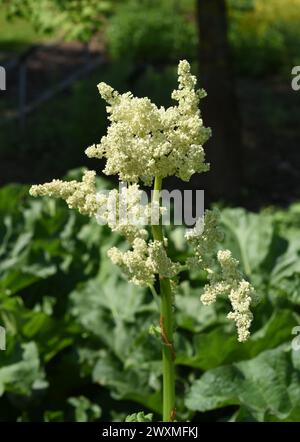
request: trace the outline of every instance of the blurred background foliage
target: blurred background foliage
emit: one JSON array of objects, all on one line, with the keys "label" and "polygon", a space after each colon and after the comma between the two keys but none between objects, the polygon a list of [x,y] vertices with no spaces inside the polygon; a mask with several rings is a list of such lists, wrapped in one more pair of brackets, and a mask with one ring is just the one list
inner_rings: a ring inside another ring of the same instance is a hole
[{"label": "blurred background foliage", "polygon": [[[0,64],[15,59],[37,44],[41,55],[29,59],[27,68],[28,100],[50,88],[65,75],[77,68],[74,57],[104,57],[105,63],[29,114],[24,125],[12,117],[18,102],[18,74],[9,75],[7,91],[0,94],[0,322],[7,329],[7,350],[0,352],[0,421],[125,420],[126,416],[143,410],[158,419],[161,409],[160,342],[155,333],[157,310],[150,293],[127,284],[106,257],[106,249],[122,241],[107,229],[67,209],[63,203],[49,200],[34,200],[28,197],[28,184],[58,177],[79,178],[83,170],[70,170],[84,164],[100,173],[103,163],[86,159],[84,149],[101,138],[107,127],[105,104],[99,98],[95,85],[104,80],[121,91],[131,90],[138,96],[148,96],[160,105],[171,105],[170,93],[176,85],[177,59],[188,58],[201,83],[205,76],[205,66],[201,65],[199,54],[205,43],[199,37],[199,0],[142,0],[138,1],[50,0],[0,0]],[[224,318],[229,306],[224,299],[215,307],[203,307],[198,299],[205,281],[202,274],[192,274],[188,281],[180,281],[176,297],[178,396],[178,419],[200,421],[300,421],[300,352],[292,350],[293,329],[299,322],[300,289],[299,122],[299,94],[291,90],[291,68],[300,62],[300,0],[227,0],[228,41],[240,122],[234,121],[233,128],[241,131],[241,142],[237,151],[244,169],[244,177],[233,200],[226,191],[207,201],[220,207],[226,247],[231,249],[257,290],[259,301],[254,311],[253,335],[247,344],[238,344],[233,326]],[[182,260],[188,253],[179,227],[170,234],[174,244],[171,248],[172,259]],[[112,182],[99,176],[99,188],[111,187]],[[48,54],[49,45],[57,51],[51,59]],[[202,183],[196,178],[194,185],[201,188]]]},{"label": "blurred background foliage", "polygon": [[[224,198],[255,209],[269,203],[286,204],[296,198],[300,189],[297,177],[299,168],[297,111],[300,96],[291,89],[291,68],[299,63],[299,33],[300,0],[269,0],[227,0],[228,41],[230,46],[233,73],[223,85],[228,63],[223,72],[222,53],[215,54],[215,47],[210,48],[213,69],[220,87],[215,93],[220,95],[225,88],[229,98],[223,97],[224,105],[217,103],[218,97],[213,97],[215,80],[206,66],[199,64],[199,55],[207,45],[199,39],[196,0],[179,0],[105,1],[97,2],[99,11],[92,16],[98,22],[89,28],[92,0],[79,1],[43,0],[45,8],[36,8],[36,1],[0,0],[0,59],[3,63],[22,54],[33,45],[38,45],[38,51],[28,58],[25,101],[29,104],[82,66],[86,57],[104,55],[106,62],[89,74],[78,79],[26,117],[26,126],[18,118],[20,79],[17,70],[7,73],[7,93],[1,94],[0,109],[0,183],[40,181],[65,174],[69,169],[83,165],[98,167],[86,159],[83,148],[100,139],[107,127],[105,108],[98,95],[96,84],[102,79],[122,91],[131,90],[138,95],[147,95],[161,105],[171,105],[170,92],[176,84],[176,65],[178,59],[187,58],[192,64],[194,73],[199,73],[199,84],[207,89],[211,98],[203,101],[203,106],[212,102],[214,112],[204,112],[205,121],[213,128],[214,136],[207,148],[208,160],[212,163],[211,182],[197,182],[196,186],[205,187],[208,191],[220,180],[220,188],[210,200]],[[231,145],[235,145],[225,158],[221,155]],[[236,172],[243,169],[243,182]],[[82,45],[74,41],[74,35],[83,41]],[[224,185],[227,190],[227,198],[223,194]],[[83,31],[86,21],[88,29]],[[43,21],[50,27],[41,25]]]},{"label": "blurred background foliage", "polygon": [[[36,0],[1,0],[1,34],[0,45],[1,51],[5,46],[5,42],[18,42],[30,44],[42,39],[62,38],[72,40],[77,39],[88,42],[95,35],[104,32],[110,54],[115,58],[128,58],[134,61],[164,61],[175,62],[181,57],[196,58],[197,44],[197,30],[195,24],[195,0],[130,0],[121,2],[117,0],[40,0],[38,8]],[[258,75],[283,70],[300,60],[298,50],[300,35],[299,29],[300,11],[299,0],[271,0],[267,2],[263,0],[228,0],[229,28],[229,36],[234,55],[236,68],[249,75]]]}]

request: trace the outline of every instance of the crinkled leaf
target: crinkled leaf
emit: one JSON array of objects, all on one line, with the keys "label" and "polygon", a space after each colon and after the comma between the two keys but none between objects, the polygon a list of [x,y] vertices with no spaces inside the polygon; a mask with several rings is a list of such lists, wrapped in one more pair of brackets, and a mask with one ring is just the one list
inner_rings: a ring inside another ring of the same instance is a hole
[{"label": "crinkled leaf", "polygon": [[43,389],[47,387],[47,383],[45,380],[45,375],[43,370],[40,365],[40,361],[36,344],[33,342],[29,342],[22,345],[23,350],[22,359],[13,363],[0,368],[0,396],[6,391],[16,393],[22,395],[29,395],[33,389]]},{"label": "crinkled leaf", "polygon": [[90,401],[87,397],[83,396],[77,397],[72,397],[68,399],[68,403],[74,408],[75,420],[77,422],[87,422],[96,420],[101,417],[101,408],[96,404]]},{"label": "crinkled leaf", "polygon": [[267,257],[272,240],[274,229],[271,216],[265,214],[256,214],[247,212],[243,209],[236,208],[234,209],[224,209],[221,213],[221,222],[225,231],[225,246],[229,248],[237,259],[239,259],[245,273],[249,276],[260,266]]},{"label": "crinkled leaf", "polygon": [[153,414],[151,413],[145,415],[144,412],[139,412],[127,416],[125,420],[125,422],[152,422],[153,416]]},{"label": "crinkled leaf", "polygon": [[177,323],[179,327],[195,332],[199,332],[217,323],[218,317],[215,306],[204,306],[200,301],[200,289],[192,289],[186,280],[178,289],[176,296],[177,319]]},{"label": "crinkled leaf", "polygon": [[258,421],[263,421],[266,414],[273,416],[281,420],[287,418],[294,408],[300,406],[300,371],[293,366],[290,352],[284,346],[276,349],[263,352],[258,356],[250,360],[216,368],[208,371],[197,381],[193,384],[186,398],[186,405],[190,410],[206,411],[230,405],[241,405],[248,410]]},{"label": "crinkled leaf", "polygon": [[252,358],[267,348],[274,348],[285,342],[290,342],[291,338],[291,331],[298,323],[296,316],[289,310],[281,310],[274,313],[267,323],[255,333],[253,333],[248,341],[244,343],[237,342],[235,330],[227,330],[222,327],[216,328],[209,332],[199,334],[194,337],[194,355],[190,356],[182,353],[178,354],[177,361],[178,364],[187,365],[191,367],[199,368],[206,370],[231,362]]},{"label": "crinkled leaf", "polygon": [[[110,356],[103,354],[95,366],[93,373],[93,381],[103,386],[110,387],[113,397],[119,400],[132,400],[158,413],[161,413],[161,396],[160,387],[157,383],[156,376],[158,365],[144,363],[143,365],[137,365],[133,367],[125,368],[120,363]],[[156,393],[153,387],[152,383],[156,384]]]}]

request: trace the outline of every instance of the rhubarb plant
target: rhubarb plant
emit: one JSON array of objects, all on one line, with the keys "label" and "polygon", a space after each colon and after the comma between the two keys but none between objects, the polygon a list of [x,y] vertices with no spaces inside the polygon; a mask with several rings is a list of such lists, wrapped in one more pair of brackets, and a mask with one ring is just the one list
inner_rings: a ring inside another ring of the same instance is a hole
[{"label": "rhubarb plant", "polygon": [[[239,270],[239,264],[230,251],[221,247],[223,234],[219,226],[217,210],[208,210],[198,218],[193,228],[186,229],[185,238],[194,252],[184,262],[173,262],[168,253],[171,239],[166,236],[162,220],[166,209],[163,205],[161,195],[164,177],[175,176],[188,182],[193,174],[207,172],[210,166],[205,161],[204,145],[212,132],[204,126],[199,108],[199,101],[206,95],[204,91],[196,89],[196,77],[191,74],[189,62],[182,60],[178,66],[178,89],[171,94],[176,103],[168,108],[158,107],[147,98],[135,98],[130,92],[121,94],[105,83],[100,83],[98,87],[101,97],[106,101],[110,124],[106,134],[99,142],[86,150],[87,157],[107,160],[103,172],[107,175],[118,175],[119,180],[127,185],[104,193],[96,188],[96,171],[85,171],[81,181],[56,181],[30,187],[30,194],[35,197],[46,196],[64,199],[70,209],[77,209],[80,213],[97,219],[99,223],[104,223],[127,240],[128,250],[113,247],[107,252],[113,263],[119,267],[130,283],[149,288],[154,296],[160,311],[156,329],[162,344],[163,401],[162,408],[162,420],[168,422],[176,420],[175,370],[176,350],[173,337],[175,327],[174,318],[176,288],[179,280],[190,270],[202,271],[207,277],[207,284],[199,290],[200,301],[206,306],[215,303],[219,296],[227,297],[231,308],[227,317],[236,324],[238,339],[241,343],[248,339],[252,320],[251,305],[254,299],[254,289]],[[147,204],[142,202],[143,186],[152,186],[151,199]]]}]

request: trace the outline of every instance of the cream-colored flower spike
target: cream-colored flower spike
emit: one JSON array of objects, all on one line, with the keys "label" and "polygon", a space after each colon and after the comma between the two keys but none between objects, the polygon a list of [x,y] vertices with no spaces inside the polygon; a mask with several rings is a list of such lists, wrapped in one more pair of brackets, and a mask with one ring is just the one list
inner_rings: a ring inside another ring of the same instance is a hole
[{"label": "cream-colored flower spike", "polygon": [[96,192],[96,171],[85,171],[81,183],[74,180],[70,181],[63,181],[55,179],[51,182],[40,185],[33,185],[30,189],[29,193],[34,197],[41,196],[47,196],[64,199],[70,209],[77,209],[82,214],[91,216],[96,215],[100,205],[97,203]]},{"label": "cream-colored flower spike", "polygon": [[205,97],[205,92],[201,90],[195,90],[196,77],[190,74],[190,64],[186,61],[180,61],[178,67],[178,75],[179,89],[172,92],[172,98],[177,101],[178,105],[167,108],[161,107],[159,108],[147,98],[137,98],[130,93],[120,94],[105,83],[100,83],[98,87],[101,96],[110,105],[106,108],[111,122],[106,135],[102,137],[100,144],[89,147],[85,152],[89,157],[106,158],[107,162],[104,171],[107,175],[118,174],[121,181],[137,182],[141,180],[147,185],[151,184],[154,176],[164,177],[174,175],[186,181],[196,172],[203,172],[208,170],[209,166],[205,161],[203,145],[211,135],[210,129],[204,127],[198,106],[200,98]]},{"label": "cream-colored flower spike", "polygon": [[204,305],[209,305],[216,302],[218,296],[227,294],[233,310],[227,315],[227,318],[235,321],[240,342],[246,341],[250,335],[249,331],[253,317],[250,307],[254,296],[254,290],[250,283],[243,278],[241,273],[238,268],[239,262],[233,258],[229,250],[221,250],[217,251],[218,242],[222,239],[222,234],[218,226],[218,213],[215,209],[214,211],[206,211],[204,219],[199,219],[194,229],[186,232],[186,239],[193,245],[195,252],[195,258],[192,258],[191,264],[207,272],[209,281],[209,284],[205,285],[203,292],[200,297],[201,301]]}]

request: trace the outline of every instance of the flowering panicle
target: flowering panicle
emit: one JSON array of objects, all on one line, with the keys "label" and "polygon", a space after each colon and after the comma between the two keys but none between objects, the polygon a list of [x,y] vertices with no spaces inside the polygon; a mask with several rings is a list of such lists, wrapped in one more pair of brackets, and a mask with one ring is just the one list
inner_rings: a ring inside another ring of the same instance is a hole
[{"label": "flowering panicle", "polygon": [[214,260],[214,256],[217,245],[223,238],[223,234],[218,224],[219,218],[218,210],[214,209],[205,211],[205,217],[199,217],[194,228],[187,230],[185,237],[188,242],[190,242],[194,250],[194,257],[188,259],[188,264],[192,267],[201,268],[209,273]]},{"label": "flowering panicle", "polygon": [[178,274],[181,270],[182,266],[178,263],[174,263],[167,255],[164,242],[155,240],[150,242],[149,247],[149,262],[154,272],[164,278],[172,278]]},{"label": "flowering panicle", "polygon": [[133,249],[125,252],[121,252],[118,248],[114,247],[108,250],[108,255],[114,264],[119,266],[124,274],[128,277],[129,281],[137,285],[142,286],[153,286],[155,278],[153,270],[148,264],[148,245],[146,241],[140,238],[136,238],[133,242],[132,248]]},{"label": "flowering panicle", "polygon": [[121,188],[120,193],[115,189],[106,194],[107,193],[98,193],[96,198],[99,205],[99,209],[96,215],[97,222],[107,224],[111,229],[112,231],[117,232],[126,238],[131,244],[137,238],[146,239],[148,235],[147,231],[144,227],[148,220],[148,214],[149,206],[141,204],[142,192],[137,184],[134,184],[130,186]]},{"label": "flowering panicle", "polygon": [[89,147],[85,152],[89,157],[106,158],[107,162],[104,171],[107,175],[118,174],[121,181],[137,182],[141,180],[146,184],[151,184],[154,176],[164,177],[175,175],[188,182],[192,174],[209,170],[205,160],[203,145],[210,136],[210,130],[204,127],[198,107],[199,101],[205,95],[204,91],[195,91],[196,79],[190,72],[190,67],[187,61],[181,61],[178,66],[179,82],[179,89],[172,94],[172,98],[178,101],[178,105],[167,108],[161,107],[159,108],[147,98],[137,98],[130,93],[120,94],[104,83],[100,83],[98,87],[100,94],[108,103],[107,111],[111,122],[106,136],[102,137],[100,144]]},{"label": "flowering panicle", "polygon": [[247,340],[250,334],[249,331],[253,316],[250,310],[250,306],[254,295],[254,290],[250,283],[243,278],[241,273],[238,268],[239,262],[233,258],[229,250],[216,250],[218,242],[222,239],[222,234],[217,224],[218,216],[217,211],[207,211],[204,220],[203,218],[198,221],[194,229],[186,233],[186,238],[194,247],[196,256],[192,263],[208,273],[209,283],[205,285],[203,292],[200,298],[204,305],[209,305],[215,302],[219,295],[228,294],[229,299],[233,310],[226,317],[235,321],[238,333],[238,338],[241,342]]},{"label": "flowering panicle", "polygon": [[82,214],[92,216],[96,214],[98,209],[96,194],[96,171],[85,171],[81,182],[75,181],[76,180],[68,181],[63,181],[55,179],[51,182],[40,185],[33,185],[30,189],[30,194],[35,197],[40,196],[47,196],[64,199],[70,209],[77,209]]},{"label": "flowering panicle", "polygon": [[169,287],[174,288],[175,276],[185,267],[198,267],[207,273],[209,282],[204,288],[201,298],[202,304],[210,304],[216,301],[218,295],[227,293],[233,310],[226,316],[236,323],[239,341],[248,339],[252,315],[250,308],[253,295],[253,288],[242,276],[238,269],[238,263],[228,250],[216,250],[223,236],[218,224],[218,214],[216,210],[206,212],[204,217],[198,220],[195,227],[186,232],[186,239],[194,248],[194,256],[187,259],[186,266],[173,262],[167,255],[167,238],[148,240],[147,224],[158,224],[163,210],[155,197],[151,204],[142,204],[142,191],[139,186],[140,181],[148,186],[156,176],[160,181],[165,177],[174,175],[186,181],[196,172],[206,172],[210,167],[205,161],[203,145],[210,136],[210,129],[204,127],[199,108],[199,100],[206,95],[203,90],[196,90],[196,77],[191,75],[189,62],[181,60],[178,67],[178,89],[172,92],[172,98],[178,103],[168,108],[158,107],[147,98],[135,98],[130,92],[121,94],[105,83],[100,83],[98,87],[101,97],[108,103],[107,110],[110,122],[106,135],[102,137],[99,144],[91,146],[86,150],[87,157],[106,158],[105,175],[117,174],[120,180],[130,183],[119,191],[99,192],[96,187],[96,174],[93,170],[84,172],[82,181],[68,181],[54,180],[49,183],[32,186],[29,193],[33,196],[48,196],[64,199],[70,209],[76,209],[81,213],[97,219],[99,223],[105,223],[114,231],[124,236],[129,244],[129,250],[122,251],[115,247],[109,249],[108,254],[113,263],[117,264],[132,283],[142,286],[153,286],[156,277],[171,279]]},{"label": "flowering panicle", "polygon": [[130,282],[142,286],[150,286],[154,284],[156,274],[161,277],[172,278],[181,270],[181,265],[177,263],[173,263],[169,257],[168,257],[163,243],[159,241],[150,241],[149,244],[144,240],[140,238],[136,238],[133,243],[133,250],[130,250],[123,253],[118,248],[114,247],[108,251],[108,254],[114,264],[118,265],[127,276]]}]

